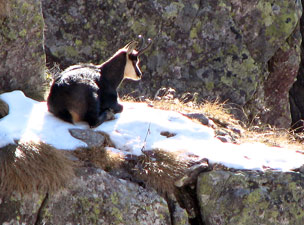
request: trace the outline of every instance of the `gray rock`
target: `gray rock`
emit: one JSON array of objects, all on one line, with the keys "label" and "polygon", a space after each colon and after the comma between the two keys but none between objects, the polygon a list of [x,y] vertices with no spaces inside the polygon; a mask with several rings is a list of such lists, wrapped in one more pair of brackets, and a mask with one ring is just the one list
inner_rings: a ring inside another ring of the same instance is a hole
[{"label": "gray rock", "polygon": [[203,218],[206,224],[221,224],[248,225],[265,224],[269,225],[282,224],[290,224],[299,225],[304,224],[304,215],[303,211],[304,203],[304,180],[303,174],[297,173],[266,172],[242,171],[235,172],[221,171],[210,171],[212,172],[202,173],[199,177],[197,187],[197,195]]},{"label": "gray rock", "polygon": [[6,116],[7,114],[8,116],[9,108],[9,107],[7,103],[0,99],[0,119]]},{"label": "gray rock", "polygon": [[75,138],[76,138],[84,142],[88,145],[89,149],[91,147],[98,147],[103,145],[105,140],[105,138],[103,134],[99,132],[96,132],[92,130],[88,129],[82,129],[72,128],[74,129],[69,129],[70,134]]},{"label": "gray rock", "polygon": [[[149,191],[133,183],[113,177],[100,169],[88,168],[82,168],[78,170],[78,175],[70,184],[67,188],[55,193],[51,193],[46,202],[43,195],[33,194],[21,196],[17,194],[13,196],[0,199],[0,224],[36,224],[37,221],[42,224],[125,224],[123,225],[132,224],[163,224],[165,225],[170,224],[170,216],[167,204],[164,200],[153,191]],[[183,219],[181,215],[179,219]]]},{"label": "gray rock", "polygon": [[122,224],[170,224],[170,216],[166,202],[153,191],[148,191],[133,183],[112,177],[102,170],[89,168],[84,168],[79,171],[80,176],[73,181],[69,188],[53,195],[49,201],[47,206],[44,210],[42,222],[46,224]]},{"label": "gray rock", "polygon": [[44,22],[41,9],[41,1],[37,0],[1,0],[0,6],[4,3],[6,13],[2,7],[0,13],[5,16],[0,17],[0,93],[3,92],[19,89],[23,91],[26,95],[38,100],[43,100],[44,98],[46,87],[45,62],[44,41]]}]

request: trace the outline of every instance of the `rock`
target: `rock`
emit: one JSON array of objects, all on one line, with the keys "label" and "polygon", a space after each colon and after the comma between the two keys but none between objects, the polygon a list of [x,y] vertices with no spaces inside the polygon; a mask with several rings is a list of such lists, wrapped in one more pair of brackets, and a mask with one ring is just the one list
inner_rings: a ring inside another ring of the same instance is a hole
[{"label": "rock", "polygon": [[186,210],[182,209],[176,202],[176,207],[174,212],[173,215],[173,222],[170,224],[177,225],[190,225],[189,221],[188,220],[188,216]]},{"label": "rock", "polygon": [[[144,96],[152,98],[160,88],[174,88],[176,97],[182,97],[185,93],[198,99],[219,97],[223,101],[228,101],[246,109],[246,114],[249,119],[260,118],[265,122],[275,126],[284,127],[289,127],[291,120],[289,114],[288,90],[294,82],[295,75],[299,65],[299,48],[301,39],[297,25],[302,12],[302,6],[300,1],[287,1],[275,0],[271,2],[265,0],[243,1],[239,0],[223,1],[165,1],[160,2],[153,0],[146,2],[138,2],[122,0],[117,2],[109,1],[96,2],[91,0],[85,1],[68,2],[63,0],[42,0],[46,27],[46,45],[48,62],[58,62],[64,67],[81,61],[86,62],[100,63],[107,59],[113,52],[141,34],[145,37],[150,37],[154,40],[152,48],[142,59],[142,67],[144,74],[142,81],[136,84],[131,81],[125,82],[120,90],[121,94],[131,94],[137,96]],[[244,115],[237,109],[234,113],[240,118]],[[281,93],[276,95],[276,89]]]},{"label": "rock", "polygon": [[[304,51],[302,50],[301,53],[301,60],[296,82],[295,82],[290,90],[289,95],[290,93],[290,106],[292,121],[293,128],[297,131],[303,131],[304,123],[303,124],[304,114],[304,105],[303,101],[304,97]],[[300,25],[300,31],[302,35],[304,32],[304,18],[302,17],[301,16]],[[304,49],[303,48],[304,44],[302,40],[301,49]]]},{"label": "rock", "polygon": [[2,7],[0,13],[0,50],[0,92],[4,92],[19,89],[23,91],[28,96],[38,100],[43,100],[46,88],[45,63],[44,40],[44,23],[41,8],[41,1],[37,0],[0,0],[0,7],[4,4],[6,13]]},{"label": "rock", "polygon": [[22,196],[20,194],[16,194],[12,196],[1,197],[0,200],[0,223],[3,224],[22,224],[26,225],[35,224],[40,206],[44,198],[44,195],[34,194]]},{"label": "rock", "polygon": [[215,127],[215,124],[204,115],[205,114],[199,113],[185,113],[187,114],[182,114],[192,119],[196,119],[201,123],[204,125],[211,127]]},{"label": "rock", "polygon": [[8,116],[9,111],[9,107],[7,103],[0,99],[0,119],[6,116],[7,114]]},{"label": "rock", "polygon": [[268,62],[269,74],[267,79],[264,84],[265,97],[266,103],[266,107],[270,110],[266,112],[268,113],[261,114],[263,121],[277,127],[284,127],[288,128],[291,124],[291,115],[289,103],[289,91],[293,84],[296,79],[300,63],[300,52],[301,35],[300,30],[298,25],[295,30],[291,35],[286,41],[285,44],[280,47],[274,55]]},{"label": "rock", "polygon": [[166,202],[153,191],[150,192],[134,184],[127,181],[116,179],[100,169],[91,169],[85,168],[80,171],[80,176],[73,181],[70,188],[54,195],[49,201],[48,205],[44,211],[44,217],[42,221],[46,224],[75,224],[81,222],[83,224],[169,224],[170,218]]},{"label": "rock", "polygon": [[197,194],[201,211],[205,224],[243,224],[249,225],[262,224],[304,224],[304,215],[303,211],[304,203],[304,185],[303,174],[297,173],[268,172],[240,171],[236,172],[222,171],[213,171],[200,174],[197,186]]},{"label": "rock", "polygon": [[[43,224],[139,224],[170,224],[170,215],[168,209],[167,203],[153,191],[149,191],[133,183],[116,178],[109,175],[101,169],[87,168],[82,168],[78,170],[78,175],[67,188],[58,192],[50,194],[46,203],[43,196],[34,194],[22,197],[18,195],[7,198],[2,198],[0,202],[0,207],[1,211],[0,220],[1,224],[7,223],[12,224],[35,224],[36,220]],[[45,206],[41,207],[43,201]]]},{"label": "rock", "polygon": [[103,134],[99,132],[95,132],[95,131],[89,129],[85,129],[71,128],[69,131],[71,135],[72,136],[84,142],[88,145],[89,148],[94,147],[98,147],[103,145],[105,141],[105,138]]}]

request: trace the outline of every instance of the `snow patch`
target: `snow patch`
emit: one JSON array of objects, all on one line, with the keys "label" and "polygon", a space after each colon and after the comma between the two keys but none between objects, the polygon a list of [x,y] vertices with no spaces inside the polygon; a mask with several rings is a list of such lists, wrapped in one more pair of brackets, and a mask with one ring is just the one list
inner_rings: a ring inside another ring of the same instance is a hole
[{"label": "snow patch", "polygon": [[[304,155],[289,149],[274,147],[269,147],[263,144],[257,143],[251,143],[239,145],[228,143],[223,143],[214,137],[214,133],[213,129],[195,122],[177,112],[154,109],[143,103],[121,103],[125,106],[123,112],[115,115],[115,120],[106,122],[93,130],[107,132],[115,145],[115,148],[127,154],[131,154],[138,155],[142,154],[142,150],[151,150],[157,148],[168,151],[182,151],[186,154],[194,154],[201,158],[208,158],[211,163],[220,163],[231,168],[241,169],[262,170],[266,168],[270,168],[281,171],[288,171],[292,169],[298,168],[304,164]],[[13,92],[1,94],[0,98],[6,102],[10,107],[8,115],[0,120],[0,148],[8,144],[13,144],[15,140],[27,140],[38,139],[59,149],[68,150],[73,150],[79,147],[86,147],[85,143],[72,137],[68,130],[72,128],[89,129],[88,125],[84,123],[74,124],[67,123],[55,117],[47,111],[47,106],[45,102],[38,102],[26,97],[21,91],[13,91]],[[164,135],[164,132],[173,135]]]}]

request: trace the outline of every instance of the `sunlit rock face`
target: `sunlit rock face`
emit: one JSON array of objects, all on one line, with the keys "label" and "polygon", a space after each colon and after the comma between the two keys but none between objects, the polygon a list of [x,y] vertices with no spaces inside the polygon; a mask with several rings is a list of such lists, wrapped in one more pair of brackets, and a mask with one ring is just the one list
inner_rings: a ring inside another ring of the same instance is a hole
[{"label": "sunlit rock face", "polygon": [[1,224],[34,224],[38,221],[42,224],[138,224],[154,224],[163,225],[170,224],[170,216],[167,205],[164,199],[157,195],[155,191],[149,191],[133,183],[115,178],[100,169],[92,168],[82,168],[77,171],[77,175],[66,189],[54,193],[50,193],[47,197],[43,194],[13,195],[9,197],[0,197],[0,205],[1,213],[0,220]]},{"label": "sunlit rock face", "polygon": [[302,198],[304,185],[303,180],[303,174],[291,173],[282,173],[272,172],[262,173],[250,171],[229,172],[225,171],[214,171],[207,173],[203,173],[198,177],[197,195],[201,209],[202,216],[206,224],[233,224],[237,225],[246,224],[250,225],[257,224],[302,224],[304,220],[304,216],[302,210],[304,203]]},{"label": "sunlit rock face", "polygon": [[24,0],[1,0],[0,3],[0,50],[0,93],[7,91],[17,90],[15,89],[23,90],[25,94],[38,100],[44,99],[46,84],[45,67],[44,36],[44,24],[41,7],[41,1],[35,0],[26,1]]},{"label": "sunlit rock face", "polygon": [[144,73],[143,79],[141,83],[127,82],[121,90],[123,94],[143,95],[153,97],[158,89],[165,86],[174,88],[179,97],[185,92],[197,93],[198,99],[218,97],[245,108],[245,118],[241,111],[237,110],[235,114],[239,116],[250,120],[257,119],[279,127],[288,127],[291,123],[289,107],[288,92],[295,79],[299,64],[299,53],[300,39],[298,22],[302,12],[301,1],[254,1],[246,2],[240,0],[224,1],[201,1],[197,0],[175,2],[150,0],[142,3],[127,0],[117,1],[81,1],[71,2],[60,0],[53,1],[42,0],[46,27],[46,46],[48,61],[60,63],[62,67],[79,62],[102,62],[120,47],[141,34],[154,40],[153,46],[142,60],[142,66]]}]

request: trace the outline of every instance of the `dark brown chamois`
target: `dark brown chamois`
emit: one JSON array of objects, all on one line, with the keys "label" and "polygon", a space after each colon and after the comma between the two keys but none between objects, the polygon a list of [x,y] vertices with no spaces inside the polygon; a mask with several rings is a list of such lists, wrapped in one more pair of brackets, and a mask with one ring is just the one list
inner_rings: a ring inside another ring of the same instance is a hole
[{"label": "dark brown chamois", "polygon": [[71,66],[64,70],[54,81],[51,87],[49,96],[47,100],[48,110],[56,116],[65,121],[72,123],[82,121],[86,121],[91,127],[95,127],[104,122],[107,118],[109,113],[118,113],[123,110],[123,106],[117,102],[117,97],[118,99],[117,89],[124,78],[135,80],[141,79],[142,73],[139,67],[139,56],[149,48],[152,42],[149,38],[149,44],[143,49],[144,42],[142,38],[142,43],[139,51],[135,50],[138,43],[136,41],[132,41],[123,48],[117,51],[111,58],[101,65],[86,64],[82,64]]}]

